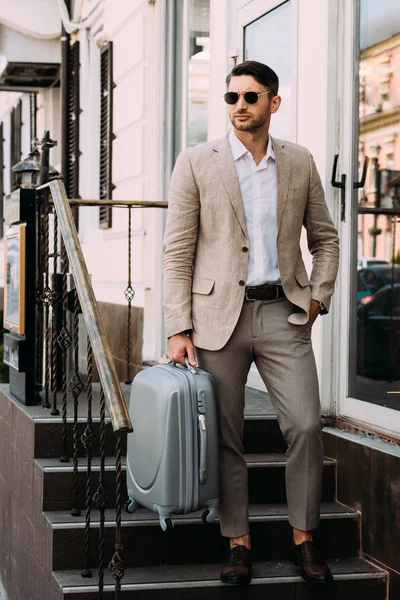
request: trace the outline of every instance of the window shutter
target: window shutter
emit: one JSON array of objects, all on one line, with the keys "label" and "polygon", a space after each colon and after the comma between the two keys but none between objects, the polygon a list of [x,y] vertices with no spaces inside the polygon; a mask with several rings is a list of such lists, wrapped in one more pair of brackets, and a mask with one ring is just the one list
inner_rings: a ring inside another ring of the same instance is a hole
[{"label": "window shutter", "polygon": [[68,64],[67,68],[68,86],[67,126],[67,142],[66,147],[68,156],[66,162],[67,173],[65,175],[66,190],[69,198],[74,199],[79,199],[79,160],[80,156],[79,141],[80,106],[79,105],[80,92],[79,91],[80,63],[79,42],[75,42],[73,45],[68,47]]},{"label": "window shutter", "polygon": [[34,93],[30,93],[30,131],[31,149],[33,149],[35,145],[35,141],[37,137],[37,94],[33,92]]},{"label": "window shutter", "polygon": [[14,178],[14,174],[11,168],[21,161],[21,140],[22,118],[22,100],[20,100],[17,105],[17,106],[12,109],[11,115],[10,154],[10,170],[11,186],[11,190],[15,190]]},{"label": "window shutter", "polygon": [[[111,199],[114,187],[112,183],[112,159],[113,127],[113,65],[112,42],[108,42],[104,47],[101,53],[101,88],[100,113],[100,199]],[[99,225],[103,230],[112,226],[112,207],[100,207],[99,220]]]},{"label": "window shutter", "polygon": [[4,235],[4,164],[3,166],[4,158],[4,153],[3,155],[4,150],[3,127],[3,121],[0,124],[0,239],[2,239]]}]

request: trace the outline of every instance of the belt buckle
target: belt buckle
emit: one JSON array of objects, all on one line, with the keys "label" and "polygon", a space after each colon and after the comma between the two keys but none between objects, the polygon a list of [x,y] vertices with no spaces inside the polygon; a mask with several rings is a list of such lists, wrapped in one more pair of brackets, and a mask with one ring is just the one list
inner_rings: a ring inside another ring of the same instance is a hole
[{"label": "belt buckle", "polygon": [[248,296],[248,290],[253,288],[251,287],[253,286],[246,286],[245,291],[245,300],[249,302],[253,302],[254,300],[255,299],[250,299]]},{"label": "belt buckle", "polygon": [[275,296],[274,300],[277,300],[279,297],[279,289],[278,285],[273,286],[275,287]]}]

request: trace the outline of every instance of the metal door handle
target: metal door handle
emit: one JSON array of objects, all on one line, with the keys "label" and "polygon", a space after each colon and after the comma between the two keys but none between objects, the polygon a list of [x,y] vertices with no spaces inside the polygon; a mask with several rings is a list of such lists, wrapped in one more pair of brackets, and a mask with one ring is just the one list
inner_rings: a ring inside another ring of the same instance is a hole
[{"label": "metal door handle", "polygon": [[346,220],[346,175],[342,174],[340,181],[336,181],[337,164],[339,156],[337,153],[334,157],[333,167],[331,181],[332,186],[341,190],[341,222]]},{"label": "metal door handle", "polygon": [[361,180],[353,183],[353,188],[355,189],[364,187],[365,183],[368,165],[369,161],[369,157],[365,155]]}]

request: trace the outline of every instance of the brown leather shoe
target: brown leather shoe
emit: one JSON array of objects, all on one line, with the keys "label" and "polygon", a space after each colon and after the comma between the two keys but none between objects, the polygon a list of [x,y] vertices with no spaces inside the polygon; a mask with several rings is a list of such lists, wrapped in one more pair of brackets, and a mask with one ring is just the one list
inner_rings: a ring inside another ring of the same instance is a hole
[{"label": "brown leather shoe", "polygon": [[301,576],[308,582],[321,583],[327,583],[332,581],[333,579],[331,572],[320,550],[316,546],[313,541],[305,541],[299,545],[293,545],[293,563],[300,567]]},{"label": "brown leather shoe", "polygon": [[246,585],[250,583],[251,579],[251,562],[250,551],[244,545],[237,545],[229,552],[228,561],[223,567],[221,571],[221,581],[228,583],[239,585]]}]

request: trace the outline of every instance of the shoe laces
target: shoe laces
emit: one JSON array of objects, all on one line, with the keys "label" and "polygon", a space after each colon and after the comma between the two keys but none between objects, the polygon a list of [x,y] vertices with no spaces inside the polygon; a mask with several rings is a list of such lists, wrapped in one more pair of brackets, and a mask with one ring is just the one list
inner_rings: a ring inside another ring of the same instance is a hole
[{"label": "shoe laces", "polygon": [[313,541],[309,540],[301,544],[301,548],[305,561],[316,564],[324,564],[325,560],[322,555],[320,551]]}]

